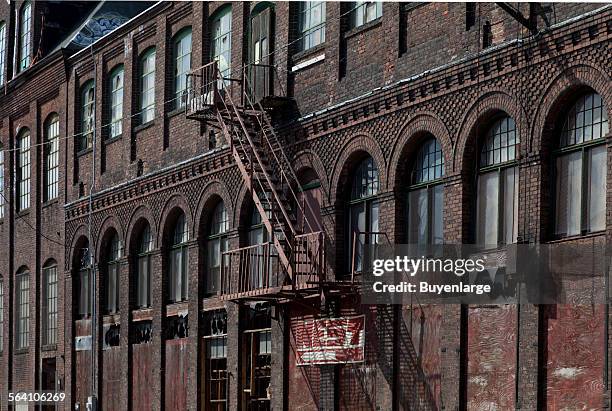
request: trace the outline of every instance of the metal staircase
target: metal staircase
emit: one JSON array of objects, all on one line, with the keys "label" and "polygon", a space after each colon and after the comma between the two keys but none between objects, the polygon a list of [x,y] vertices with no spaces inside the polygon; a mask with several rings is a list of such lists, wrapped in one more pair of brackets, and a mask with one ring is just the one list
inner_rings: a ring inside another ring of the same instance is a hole
[{"label": "metal staircase", "polygon": [[[300,201],[300,184],[273,126],[268,112],[259,96],[255,97],[251,73],[261,71],[262,67],[244,66],[240,79],[224,78],[219,71],[215,61],[191,72],[188,77],[188,87],[185,98],[186,117],[200,121],[220,131],[229,145],[234,159],[247,186],[267,232],[268,241],[262,244],[254,244],[225,252],[222,257],[221,280],[221,299],[277,299],[290,298],[296,294],[313,293],[325,280],[325,232],[316,222],[307,220],[306,216],[313,215],[310,203]],[[304,227],[298,227],[297,212],[305,217]]]}]

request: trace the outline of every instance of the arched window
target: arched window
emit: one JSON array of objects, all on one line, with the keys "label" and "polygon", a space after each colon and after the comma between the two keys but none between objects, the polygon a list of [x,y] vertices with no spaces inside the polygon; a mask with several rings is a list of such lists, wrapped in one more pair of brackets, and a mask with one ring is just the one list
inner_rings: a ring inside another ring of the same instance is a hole
[{"label": "arched window", "polygon": [[16,349],[23,349],[29,347],[30,311],[30,276],[27,268],[21,268],[17,273],[16,278],[15,291],[16,303],[15,307],[16,313],[16,330]]},{"label": "arched window", "polygon": [[169,260],[170,264],[169,269],[169,302],[177,302],[187,300],[188,296],[188,250],[187,243],[189,238],[187,225],[185,215],[181,213],[177,218],[175,224],[171,239]]},{"label": "arched window", "polygon": [[30,147],[31,137],[28,129],[24,129],[19,134],[17,141],[17,199],[17,211],[21,211],[30,207],[30,193],[31,171],[31,156]]},{"label": "arched window", "polygon": [[228,243],[227,232],[229,229],[229,218],[223,201],[219,201],[214,210],[210,220],[207,241],[207,269],[205,281],[205,294],[212,294],[220,290],[220,284],[222,253],[226,251]]},{"label": "arched window", "polygon": [[58,196],[59,174],[59,116],[56,114],[52,114],[47,120],[45,131],[44,162],[45,165],[44,170],[45,185],[44,196],[44,201],[50,201]]},{"label": "arched window", "polygon": [[42,321],[43,329],[42,344],[45,346],[49,346],[57,344],[58,314],[58,288],[57,265],[55,261],[48,261],[43,268],[42,284],[43,288],[43,308]]},{"label": "arched window", "polygon": [[479,245],[496,246],[500,244],[508,244],[516,242],[518,231],[518,185],[519,177],[516,159],[517,159],[519,139],[516,133],[516,126],[514,120],[506,115],[495,120],[486,132],[480,153],[477,187],[478,187],[477,198],[476,240]]},{"label": "arched window", "polygon": [[319,177],[313,169],[307,169],[300,173],[298,180],[301,186],[297,193],[297,200],[300,206],[296,207],[297,213],[297,227],[304,233],[316,232],[322,230],[321,206],[322,202],[323,194]]},{"label": "arched window", "polygon": [[74,268],[76,272],[76,285],[75,289],[78,290],[77,297],[77,318],[88,318],[91,314],[90,275],[90,265],[89,242],[85,241],[80,248],[76,250],[77,259],[76,259]]},{"label": "arched window", "polygon": [[298,20],[299,24],[299,30],[301,50],[306,50],[325,42],[326,5],[326,2],[322,1],[302,1],[298,3],[299,5],[299,16]]},{"label": "arched window", "polygon": [[119,260],[121,256],[121,245],[117,233],[114,233],[107,245],[105,252],[105,270],[104,286],[105,290],[104,297],[104,303],[105,313],[110,314],[118,313],[119,285],[118,283],[120,264]]},{"label": "arched window", "polygon": [[140,60],[140,118],[141,124],[143,124],[153,120],[155,116],[155,69],[156,49],[153,47],[144,52]]},{"label": "arched window", "polygon": [[150,293],[151,287],[151,253],[153,250],[153,240],[148,222],[141,230],[137,243],[136,270],[137,270],[136,283],[136,306],[139,308],[146,308],[151,306],[151,297]]},{"label": "arched window", "polygon": [[4,159],[5,153],[4,148],[0,143],[0,218],[4,217],[5,194],[4,185],[4,167],[5,157]]},{"label": "arched window", "polygon": [[444,160],[441,146],[436,138],[429,136],[420,147],[413,162],[408,197],[408,243],[421,245],[428,244],[443,244],[443,188],[442,179],[444,175]]},{"label": "arched window", "polygon": [[111,72],[109,80],[110,89],[109,92],[110,98],[109,102],[110,122],[110,130],[109,137],[112,138],[116,137],[122,134],[123,104],[124,74],[124,69],[123,65],[120,65]]},{"label": "arched window", "polygon": [[[379,190],[379,175],[377,167],[372,157],[368,156],[359,164],[354,173],[351,188],[351,192],[349,202],[348,225],[346,244],[349,249],[349,269],[359,273],[362,269],[362,263],[363,247],[367,244],[378,242],[379,222],[379,205],[376,201],[376,196]],[[352,254],[355,249],[355,255]]]},{"label": "arched window", "polygon": [[6,46],[7,42],[6,35],[6,24],[4,21],[0,21],[0,85],[4,84],[5,80],[6,62]]},{"label": "arched window", "polygon": [[5,296],[4,287],[4,281],[2,276],[0,274],[0,353],[2,353],[4,344],[4,309],[4,294]]},{"label": "arched window", "polygon": [[351,26],[354,28],[370,22],[375,20],[382,16],[382,1],[357,1],[351,3]]},{"label": "arched window", "polygon": [[590,92],[579,97],[567,113],[561,131],[558,148],[556,152],[556,195],[555,232],[556,236],[569,236],[604,230],[605,225],[607,153],[604,137],[609,133],[608,114],[600,95]]},{"label": "arched window", "polygon": [[92,147],[93,133],[95,122],[94,116],[95,100],[95,85],[93,80],[90,80],[81,88],[81,119],[80,132],[77,145],[78,151],[82,151]]},{"label": "arched window", "polygon": [[214,60],[218,62],[218,67],[223,77],[231,77],[231,48],[232,10],[231,5],[227,5],[217,11],[213,17],[211,27],[211,36],[212,40],[211,45],[211,60]]},{"label": "arched window", "polygon": [[174,82],[175,102],[174,107],[178,109],[179,108],[184,107],[186,99],[184,95],[187,89],[187,75],[191,68],[192,33],[191,27],[183,29],[175,38],[173,47],[174,65]]},{"label": "arched window", "polygon": [[31,3],[28,1],[22,5],[20,16],[19,37],[18,35],[19,47],[18,72],[21,72],[29,67],[31,60],[31,43],[32,39],[31,32]]}]

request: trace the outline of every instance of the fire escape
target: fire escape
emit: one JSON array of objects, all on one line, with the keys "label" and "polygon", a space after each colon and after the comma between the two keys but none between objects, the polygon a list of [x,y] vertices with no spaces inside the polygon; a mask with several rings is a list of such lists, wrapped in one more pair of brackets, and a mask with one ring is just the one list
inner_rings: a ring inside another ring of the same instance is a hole
[{"label": "fire escape", "polygon": [[[301,192],[301,186],[272,123],[271,113],[289,101],[286,97],[272,95],[272,87],[277,84],[274,67],[260,64],[250,64],[242,68],[239,78],[224,77],[215,61],[192,71],[188,76],[188,87],[184,97],[186,117],[196,120],[222,135],[229,147],[254,204],[259,213],[267,235],[263,243],[253,244],[223,252],[221,259],[221,274],[220,297],[225,300],[287,300],[299,296],[320,293],[320,286],[326,282],[325,231],[311,216],[315,214]],[[298,216],[303,216],[303,224],[298,224]]]}]

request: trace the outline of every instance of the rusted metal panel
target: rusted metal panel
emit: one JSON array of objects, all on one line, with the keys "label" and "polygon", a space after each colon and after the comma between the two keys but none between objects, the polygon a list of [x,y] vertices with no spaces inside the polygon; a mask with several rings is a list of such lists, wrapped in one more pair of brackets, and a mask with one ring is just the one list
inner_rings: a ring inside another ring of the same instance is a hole
[{"label": "rusted metal panel", "polygon": [[440,348],[440,329],[442,318],[442,306],[424,306],[414,305],[401,307],[401,320],[399,325],[397,342],[398,356],[398,403],[401,410],[425,409],[430,410],[439,410],[441,365]]},{"label": "rusted metal panel", "polygon": [[320,389],[320,366],[297,366],[296,349],[296,339],[300,332],[303,332],[303,322],[307,320],[311,320],[315,318],[312,313],[302,309],[293,306],[291,310],[289,348],[289,375],[288,379],[289,399],[289,403],[292,409],[307,411],[314,411],[318,410]]},{"label": "rusted metal panel", "polygon": [[121,376],[122,364],[121,348],[114,347],[103,351],[102,360],[102,385],[101,406],[104,411],[122,410],[119,394],[124,383]]},{"label": "rusted metal panel", "polygon": [[178,338],[180,339],[167,340],[165,350],[166,350],[165,369],[165,410],[187,410],[187,400],[188,356],[188,342],[186,338]]},{"label": "rusted metal panel", "polygon": [[[74,398],[74,402],[80,404],[82,408],[87,401],[87,397],[91,394],[91,350],[75,351],[75,359]],[[89,336],[91,332],[91,320],[77,320],[75,323],[75,336]]]},{"label": "rusted metal panel", "polygon": [[150,382],[153,378],[152,366],[153,362],[153,345],[148,343],[134,344],[132,347],[132,383],[131,387],[132,407],[132,411],[149,411],[153,400],[152,391],[150,387]]},{"label": "rusted metal panel", "polygon": [[605,305],[555,305],[547,306],[544,318],[547,331],[546,348],[546,408],[550,410],[596,410],[603,409],[604,389],[603,373],[604,369],[604,343]]},{"label": "rusted metal panel", "polygon": [[515,305],[500,305],[492,307],[470,307],[468,317],[468,342],[467,409],[476,411],[495,410],[515,410],[516,341],[517,309]]}]

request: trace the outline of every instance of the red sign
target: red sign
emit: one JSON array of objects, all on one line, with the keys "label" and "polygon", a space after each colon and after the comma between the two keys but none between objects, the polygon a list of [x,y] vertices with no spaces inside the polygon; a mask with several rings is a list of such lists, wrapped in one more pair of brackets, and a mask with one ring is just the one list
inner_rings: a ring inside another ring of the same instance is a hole
[{"label": "red sign", "polygon": [[297,365],[336,364],[364,362],[365,330],[365,316],[361,316],[311,320],[303,322],[302,326],[296,330],[296,355]]}]

